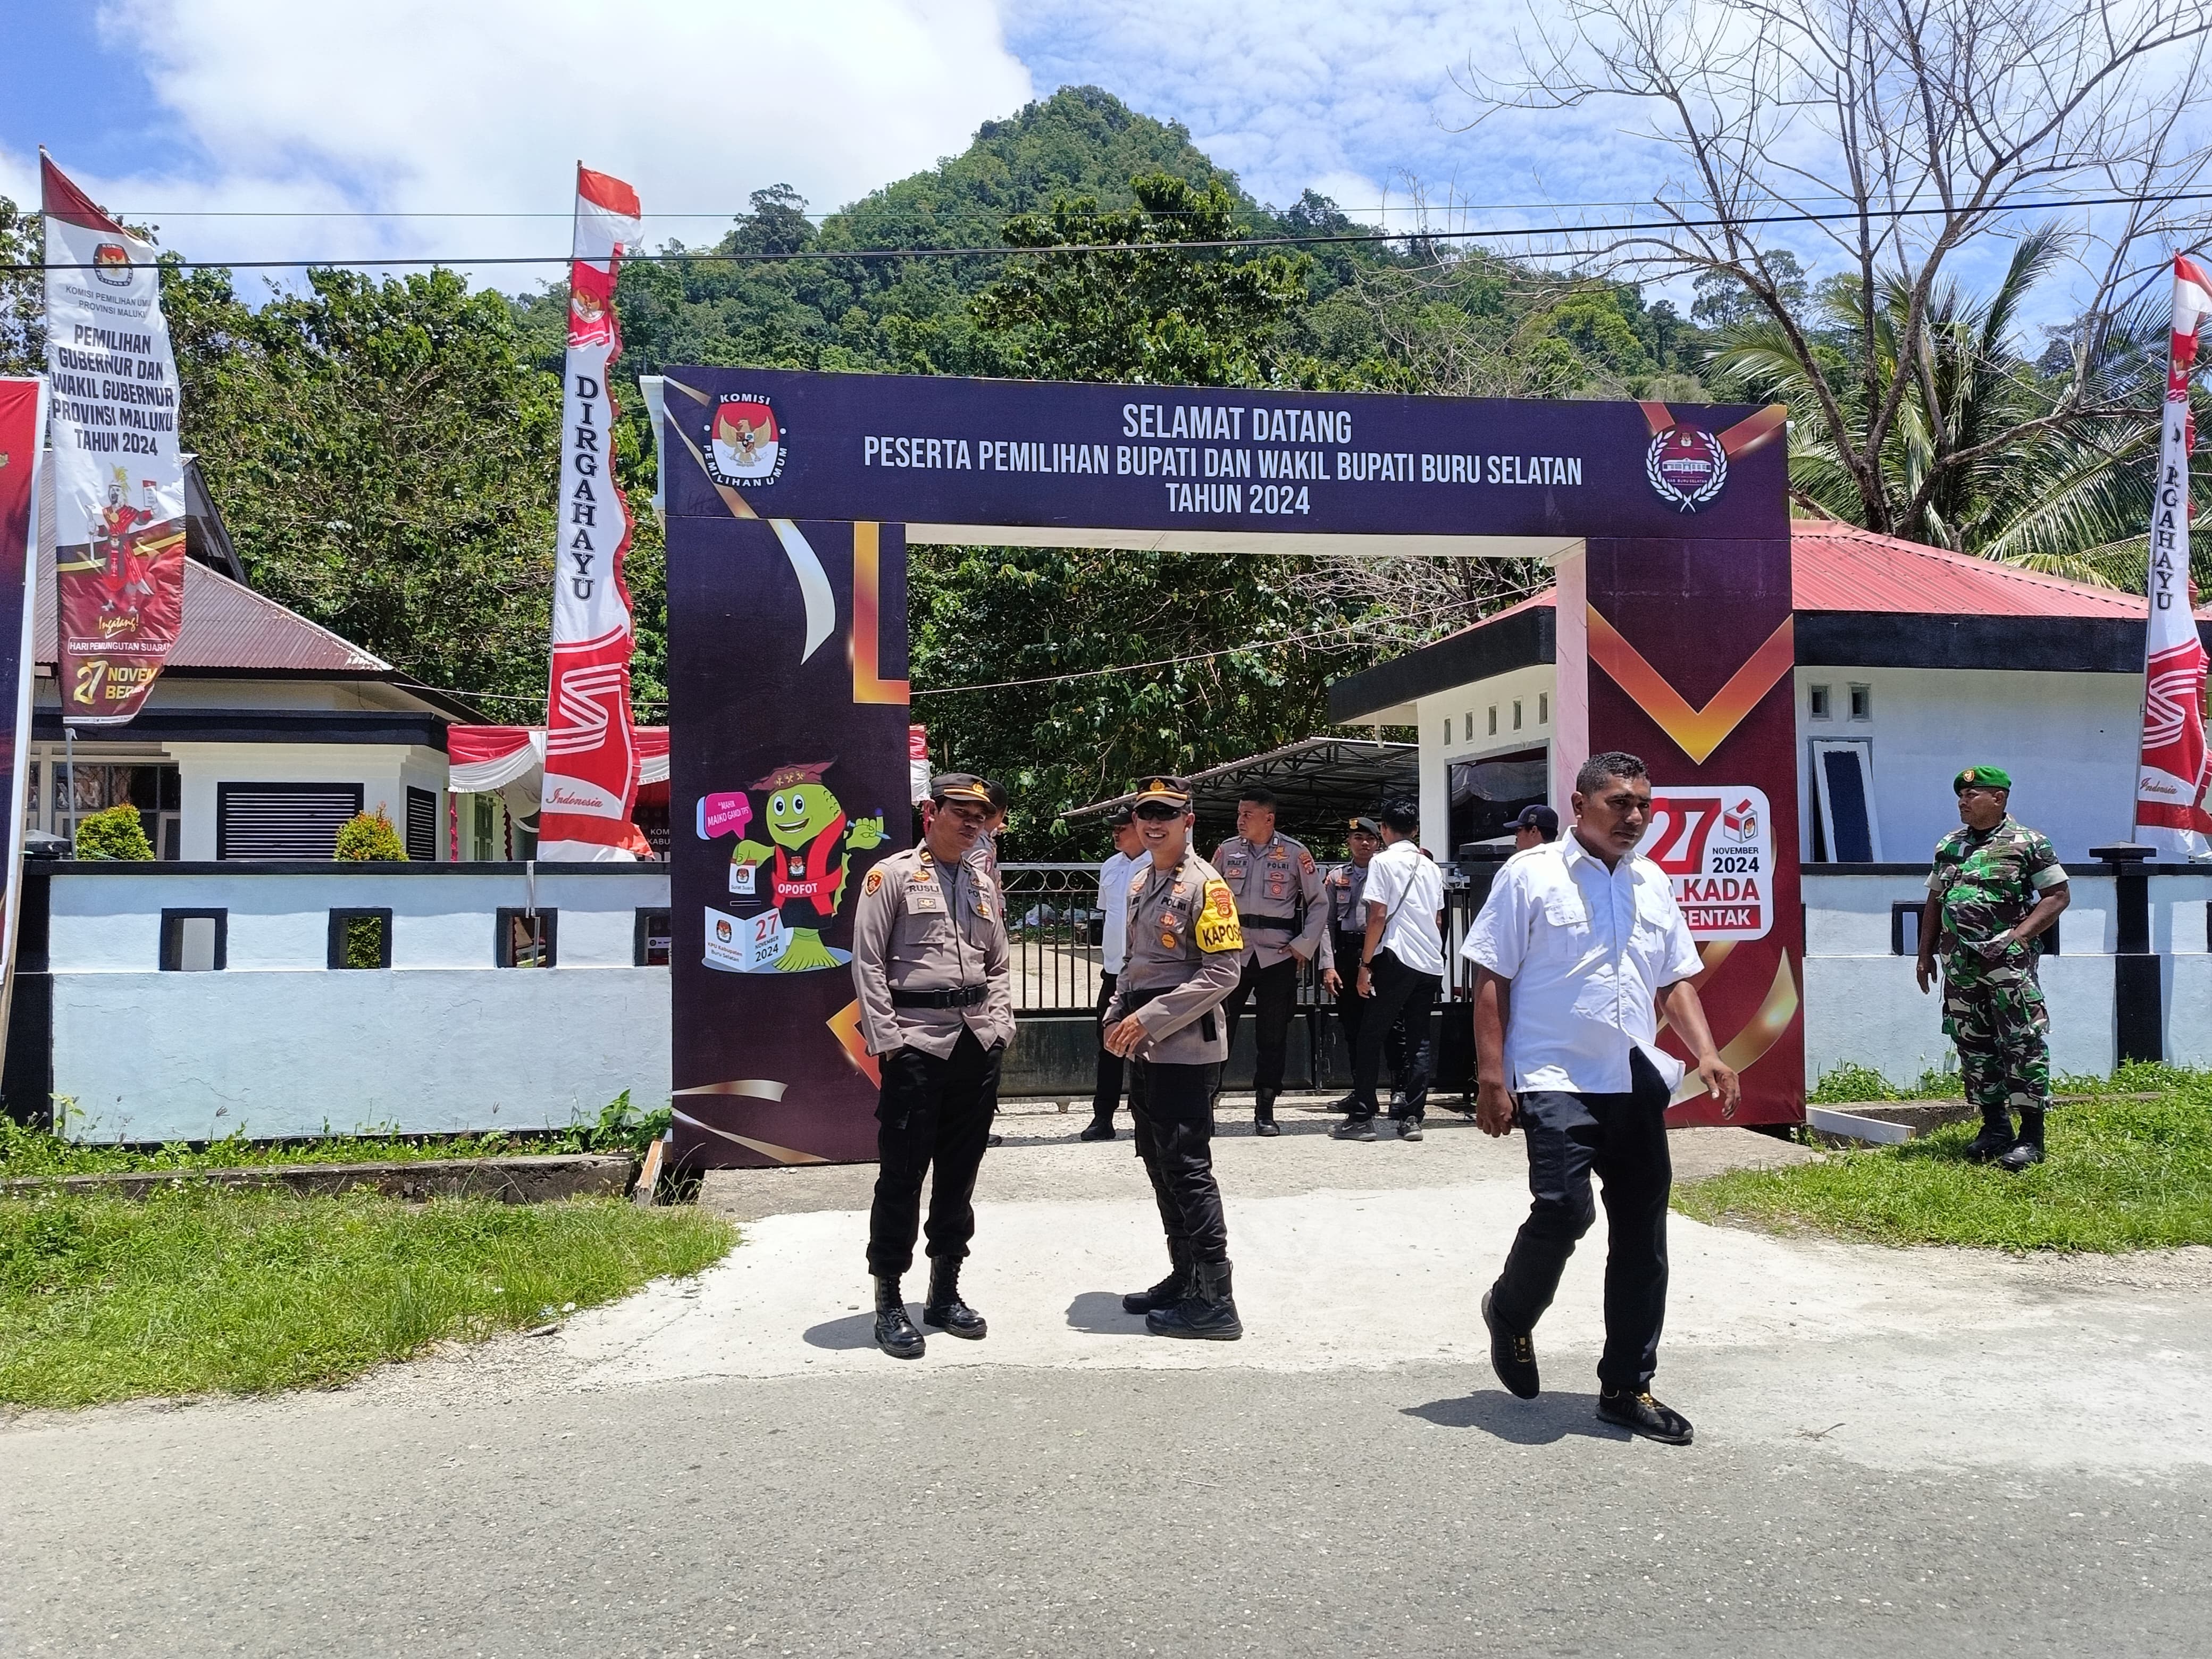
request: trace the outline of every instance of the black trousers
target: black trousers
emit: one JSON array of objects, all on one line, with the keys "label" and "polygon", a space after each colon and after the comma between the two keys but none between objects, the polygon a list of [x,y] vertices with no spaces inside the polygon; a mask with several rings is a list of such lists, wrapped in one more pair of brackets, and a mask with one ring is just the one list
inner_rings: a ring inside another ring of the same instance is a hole
[{"label": "black trousers", "polygon": [[1104,1043],[1103,1018],[1115,991],[1118,975],[1103,972],[1096,1011],[1097,1024],[1093,1109],[1095,1118],[1109,1120],[1119,1105],[1123,1086],[1125,1061],[1108,1050]]},{"label": "black trousers", "polygon": [[1288,1033],[1293,1019],[1300,963],[1294,956],[1263,969],[1249,958],[1244,964],[1238,984],[1220,1006],[1232,1046],[1238,1023],[1248,1001],[1255,1001],[1255,1059],[1254,1085],[1255,1091],[1279,1092],[1282,1087]]},{"label": "black trousers", "polygon": [[1664,1120],[1668,1091],[1656,1068],[1640,1053],[1632,1055],[1632,1091],[1609,1094],[1529,1091],[1520,1094],[1518,1117],[1527,1144],[1533,1205],[1492,1292],[1492,1315],[1504,1329],[1530,1333],[1553,1297],[1566,1261],[1595,1217],[1589,1180],[1594,1171],[1601,1182],[1609,1234],[1604,1291],[1606,1340],[1597,1374],[1605,1389],[1642,1390],[1655,1375],[1668,1274],[1665,1231],[1672,1174]]},{"label": "black trousers", "polygon": [[1139,1060],[1132,1061],[1130,1098],[1137,1152],[1151,1182],[1173,1261],[1218,1265],[1228,1261],[1225,1218],[1211,1158],[1210,1145],[1213,1130],[1212,1106],[1217,1066],[1211,1065],[1159,1064]]},{"label": "black trousers", "polygon": [[872,1205],[867,1261],[871,1275],[901,1275],[910,1268],[921,1216],[921,1187],[933,1165],[927,1229],[928,1256],[963,1261],[975,1226],[971,1196],[995,1107],[1004,1044],[985,1050],[971,1030],[964,1030],[951,1056],[942,1059],[908,1047],[881,1057],[881,1087],[878,1109],[879,1171]]},{"label": "black trousers", "polygon": [[[1337,932],[1334,940],[1334,960],[1340,983],[1334,1001],[1344,1037],[1347,1061],[1356,1065],[1359,1036],[1370,1000],[1357,994],[1357,969],[1364,945],[1363,934]],[[1407,1056],[1405,1024],[1402,1018],[1389,1027],[1383,1052],[1395,1087],[1402,1091]]]},{"label": "black trousers", "polygon": [[1424,1118],[1431,1066],[1431,1012],[1442,984],[1441,976],[1415,972],[1400,962],[1393,951],[1382,951],[1376,953],[1370,968],[1371,997],[1361,1020],[1354,1063],[1354,1117],[1373,1116],[1379,1109],[1376,1091],[1387,1037],[1401,1018],[1405,1027],[1406,1061],[1398,1076],[1405,1103],[1392,1115],[1419,1120]]}]

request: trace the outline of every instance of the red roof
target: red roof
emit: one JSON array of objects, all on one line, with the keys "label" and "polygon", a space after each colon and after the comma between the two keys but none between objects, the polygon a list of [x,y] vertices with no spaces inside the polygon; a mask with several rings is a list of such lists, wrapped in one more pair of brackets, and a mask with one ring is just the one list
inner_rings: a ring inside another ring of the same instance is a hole
[{"label": "red roof", "polygon": [[[1792,520],[1792,608],[1797,611],[2143,619],[2147,603],[2142,592],[2095,586],[1827,521]],[[1472,626],[1483,627],[1525,609],[1554,606],[1555,590],[1549,587]],[[2212,605],[2197,613],[2212,620]]]},{"label": "red roof", "polygon": [[[387,675],[393,671],[384,660],[193,559],[184,564],[184,590],[179,640],[166,665],[168,669],[207,672],[282,672]],[[36,586],[36,652],[39,663],[57,662],[56,584],[51,545],[41,549],[40,577]]]}]

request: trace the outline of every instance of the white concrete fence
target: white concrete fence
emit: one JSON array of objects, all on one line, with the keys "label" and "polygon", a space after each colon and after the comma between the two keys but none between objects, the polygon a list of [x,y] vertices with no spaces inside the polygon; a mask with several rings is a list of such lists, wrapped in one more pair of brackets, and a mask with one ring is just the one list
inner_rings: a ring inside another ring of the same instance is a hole
[{"label": "white concrete fence", "polygon": [[[671,1085],[669,970],[649,963],[668,930],[665,866],[203,864],[102,866],[61,863],[33,880],[7,1057],[7,1103],[19,1116],[39,1109],[48,1093],[70,1102],[69,1131],[82,1139],[153,1140],[389,1128],[408,1133],[558,1127],[597,1113],[624,1090],[644,1107],[665,1103]],[[1926,866],[1879,866],[1805,877],[1807,1080],[1846,1061],[1871,1066],[1901,1085],[1948,1062],[1936,997],[1922,997],[1912,981],[1913,932]],[[2108,1073],[2115,1063],[2113,879],[2078,870],[2057,955],[2043,963],[2058,1072]],[[2161,958],[2165,1055],[2179,1063],[2212,1066],[2212,873],[2168,868],[2150,878],[2153,945]],[[381,917],[388,967],[334,969],[348,915]],[[553,959],[550,968],[507,967],[515,916],[535,908]]]}]

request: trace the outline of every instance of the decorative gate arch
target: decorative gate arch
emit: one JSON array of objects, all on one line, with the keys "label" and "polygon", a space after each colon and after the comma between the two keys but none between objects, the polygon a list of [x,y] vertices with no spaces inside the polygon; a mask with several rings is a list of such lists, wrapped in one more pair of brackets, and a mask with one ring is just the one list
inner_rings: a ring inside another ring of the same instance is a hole
[{"label": "decorative gate arch", "polygon": [[[1648,760],[1662,808],[1645,849],[1673,873],[1708,963],[1703,994],[1717,1036],[1746,1081],[1741,1122],[1797,1121],[1803,1115],[1802,976],[1790,549],[1782,409],[1464,399],[675,368],[665,378],[662,448],[667,527],[672,752],[673,1068],[680,1155],[694,1165],[872,1159],[876,1067],[861,1046],[847,961],[853,903],[872,864],[909,838],[905,548],[910,542],[1096,547],[1155,550],[1545,556],[1559,574],[1553,796],[1563,805],[1575,770],[1593,750],[1628,749]],[[1713,1102],[1678,1098],[1674,1121],[1713,1121]]]}]

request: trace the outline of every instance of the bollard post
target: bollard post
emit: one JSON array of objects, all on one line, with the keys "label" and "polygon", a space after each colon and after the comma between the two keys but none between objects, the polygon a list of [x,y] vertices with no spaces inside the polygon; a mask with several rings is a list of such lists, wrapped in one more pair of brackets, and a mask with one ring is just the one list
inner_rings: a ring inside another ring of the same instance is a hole
[{"label": "bollard post", "polygon": [[2155,855],[2154,848],[2124,842],[2090,849],[2114,878],[2116,889],[2115,994],[2116,1054],[2118,1063],[2163,1060],[2163,1009],[2161,963],[2151,946],[2147,862]]}]

